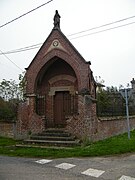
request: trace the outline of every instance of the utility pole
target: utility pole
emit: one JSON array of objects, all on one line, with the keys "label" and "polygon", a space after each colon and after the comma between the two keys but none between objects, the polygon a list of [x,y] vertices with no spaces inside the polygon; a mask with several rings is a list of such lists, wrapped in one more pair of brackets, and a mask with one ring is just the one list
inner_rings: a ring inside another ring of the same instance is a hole
[{"label": "utility pole", "polygon": [[130,128],[129,119],[129,115],[128,102],[128,93],[126,88],[125,90],[125,97],[126,105],[126,109],[127,123],[128,135],[128,139],[130,139]]},{"label": "utility pole", "polygon": [[130,97],[132,93],[132,89],[131,88],[125,89],[127,88],[123,89],[122,89],[119,91],[124,99],[125,99],[126,105],[126,110],[127,124],[128,138],[129,140],[130,138],[130,129],[129,116],[129,111],[128,104],[128,100]]}]

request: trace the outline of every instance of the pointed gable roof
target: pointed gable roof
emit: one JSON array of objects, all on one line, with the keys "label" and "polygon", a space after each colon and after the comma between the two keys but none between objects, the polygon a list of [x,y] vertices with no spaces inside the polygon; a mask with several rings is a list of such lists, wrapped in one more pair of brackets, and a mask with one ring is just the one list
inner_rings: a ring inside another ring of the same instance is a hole
[{"label": "pointed gable roof", "polygon": [[[34,58],[29,65],[27,69],[26,67],[26,70],[29,69],[29,68],[33,62],[37,57],[40,53],[41,52],[45,51],[44,50],[44,48],[47,43],[51,37],[52,36],[54,37],[54,34],[56,34],[55,32],[57,31],[57,35],[58,33],[60,37],[61,36],[64,40],[72,49],[76,54],[78,56],[79,56],[82,61],[87,64],[91,64],[91,63],[90,61],[86,61],[83,57],[73,45],[68,39],[62,32],[60,29],[55,29],[53,28],[51,32],[43,44],[40,48],[38,52],[37,53]],[[64,50],[62,51],[68,52],[65,47],[64,49],[60,42],[58,38],[54,38],[54,40],[53,39],[52,43],[48,49],[46,50],[44,55],[46,54],[55,47],[58,45],[55,43],[59,43],[59,49]]]},{"label": "pointed gable roof", "polygon": [[[55,19],[58,11],[56,9],[56,13],[54,17],[54,27],[49,35],[39,50],[30,64],[26,70],[32,65],[36,58],[38,58],[38,56],[42,57],[44,56],[50,51],[56,48],[59,48],[57,49],[67,52],[65,53],[70,53],[70,52],[72,48],[72,51],[84,62],[82,63],[91,64],[90,61],[87,62],[78,51],[68,39],[62,32],[60,28],[60,22],[57,22],[58,21],[60,21],[60,17],[59,16],[56,22],[56,20]],[[69,48],[67,50],[67,48],[63,46],[63,44],[67,44]]]}]

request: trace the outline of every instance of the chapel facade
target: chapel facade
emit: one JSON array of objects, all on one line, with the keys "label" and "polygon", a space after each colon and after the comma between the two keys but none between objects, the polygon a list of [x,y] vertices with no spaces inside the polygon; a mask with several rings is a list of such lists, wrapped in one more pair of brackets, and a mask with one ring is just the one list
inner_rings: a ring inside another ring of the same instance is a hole
[{"label": "chapel facade", "polygon": [[87,137],[91,140],[97,132],[96,102],[96,83],[93,77],[93,74],[90,67],[91,64],[90,61],[86,61],[76,49],[62,32],[60,28],[60,16],[57,10],[54,19],[54,26],[51,32],[34,58],[26,70],[25,79],[25,93],[26,101],[20,105],[18,111],[17,132],[21,137],[26,137],[29,132],[34,134],[39,133],[49,128],[63,128],[79,138]]}]

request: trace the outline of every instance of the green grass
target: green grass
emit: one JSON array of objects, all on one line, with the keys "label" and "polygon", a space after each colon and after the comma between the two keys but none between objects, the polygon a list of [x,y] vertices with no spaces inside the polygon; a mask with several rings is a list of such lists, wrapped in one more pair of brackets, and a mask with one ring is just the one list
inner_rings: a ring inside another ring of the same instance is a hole
[{"label": "green grass", "polygon": [[15,145],[16,143],[17,142],[13,139],[4,137],[0,137],[0,147],[5,146]]},{"label": "green grass", "polygon": [[127,153],[131,152],[135,152],[135,131],[132,131],[131,134],[131,138],[132,139],[128,140],[127,135],[127,133],[117,136],[93,143],[91,143],[87,146],[85,146],[70,148],[57,149],[51,148],[36,148],[32,147],[28,148],[19,147],[15,147],[15,143],[19,143],[14,140],[13,139],[0,137],[0,154],[3,155],[15,156],[26,157],[46,157],[51,158],[78,157],[87,157],[98,156],[113,155]]}]

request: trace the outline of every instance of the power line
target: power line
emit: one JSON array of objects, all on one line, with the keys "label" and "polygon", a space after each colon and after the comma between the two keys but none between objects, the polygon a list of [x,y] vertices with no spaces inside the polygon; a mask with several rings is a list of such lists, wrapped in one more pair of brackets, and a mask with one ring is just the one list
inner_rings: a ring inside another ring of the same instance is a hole
[{"label": "power line", "polygon": [[49,1],[31,10],[25,13],[14,19],[10,21],[9,21],[6,23],[2,25],[0,25],[0,29],[1,28],[17,20],[30,13],[44,6],[45,5],[49,4],[51,1],[53,1],[53,0],[49,0]]},{"label": "power line", "polygon": [[16,50],[20,50],[32,48],[32,47],[41,45],[43,43],[39,43],[32,45],[23,47],[23,48],[16,49]]},{"label": "power line", "polygon": [[[10,59],[6,56],[6,54],[15,53],[29,50],[37,48],[39,48],[38,46],[42,44],[43,43],[39,43],[34,45],[23,47],[25,48],[21,48],[14,50],[6,52],[5,53],[0,50],[1,54],[0,52],[0,55],[4,55],[7,59],[19,69],[22,71],[24,71]],[[118,28],[130,25],[135,23],[135,22],[130,22],[132,23],[129,23],[121,25],[106,29],[95,32],[88,34],[84,34],[84,35],[72,38],[70,39],[75,39],[91,35],[107,31]],[[80,34],[80,33],[88,31],[88,30],[85,30],[86,31],[77,32],[79,33],[74,33],[74,35],[76,34]],[[89,29],[89,32],[90,31],[97,28],[96,26],[95,28]],[[107,26],[107,24],[106,25],[103,25],[99,27]],[[112,24],[112,23],[109,23],[108,24],[108,25]],[[113,24],[115,23],[113,21]],[[69,36],[71,36],[70,34]]]},{"label": "power line", "polygon": [[[33,47],[20,50],[15,50],[6,52],[3,54],[9,54],[21,52],[35,49],[39,48],[41,46],[36,46],[38,47]],[[0,53],[0,55],[1,55],[1,54]]]},{"label": "power line", "polygon": [[[132,23],[129,23],[121,25],[106,29],[98,31],[88,34],[86,34],[79,36],[71,38],[70,40],[76,39],[87,36],[100,33],[103,32],[111,30],[122,27],[130,25],[135,23],[135,22],[130,22]],[[21,52],[30,50],[34,49],[39,48],[42,43],[40,43],[32,45],[17,49],[5,52],[4,53],[4,54],[8,54]],[[81,31],[67,36],[71,36],[83,33],[84,32],[91,31],[95,29],[102,28],[102,27],[110,25],[116,23],[129,19],[135,17],[135,16],[131,16],[133,17],[130,17],[123,19],[110,23],[95,27],[88,30]],[[3,53],[0,53],[1,56]]]},{"label": "power line", "polygon": [[91,35],[96,34],[107,31],[111,30],[122,27],[130,25],[135,23],[135,22],[131,22],[131,23],[124,24],[119,26],[117,26],[110,28],[102,30],[88,34],[87,34],[80,36],[72,38],[71,39],[71,40],[83,37]]},{"label": "power line", "polygon": [[13,64],[19,69],[19,70],[24,71],[17,65],[9,58],[0,50],[0,51],[2,54],[3,55],[7,58],[5,59],[7,59]]},{"label": "power line", "polygon": [[109,23],[102,25],[98,26],[85,30],[75,33],[68,35],[69,36],[74,36],[74,35],[83,33],[89,31],[93,30],[104,27],[110,25],[118,23],[123,21],[128,20],[132,18],[135,18],[135,16],[130,16],[132,17],[129,17],[122,19]]},{"label": "power line", "polygon": [[[39,48],[42,43],[38,43],[38,44],[28,46],[21,48],[9,51],[4,52],[4,54],[9,54],[21,52],[30,50],[34,49]],[[1,56],[3,54],[1,53],[0,53]]]}]

